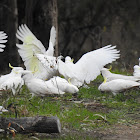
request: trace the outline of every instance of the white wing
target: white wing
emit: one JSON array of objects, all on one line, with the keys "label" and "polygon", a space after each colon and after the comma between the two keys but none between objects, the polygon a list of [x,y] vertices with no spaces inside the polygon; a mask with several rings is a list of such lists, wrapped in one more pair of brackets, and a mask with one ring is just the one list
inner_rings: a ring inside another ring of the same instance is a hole
[{"label": "white wing", "polygon": [[98,49],[94,51],[89,52],[83,55],[77,63],[73,64],[71,62],[70,66],[69,64],[65,64],[61,62],[60,63],[58,70],[59,70],[60,74],[62,74],[64,77],[75,78],[83,83],[86,82],[87,84],[91,82],[90,81],[94,80],[100,73],[100,71],[105,65],[110,63],[114,61],[120,57],[119,51],[115,50],[116,46],[113,46],[109,45],[102,48]]},{"label": "white wing", "polygon": [[[48,74],[49,75],[44,67],[40,62],[36,56],[36,54],[45,54],[46,52],[46,50],[42,43],[41,43],[29,29],[26,25],[21,25],[18,30],[16,35],[18,39],[22,41],[24,43],[22,44],[16,44],[19,49],[18,51],[21,57],[24,62],[24,66],[25,65],[27,70],[34,71],[35,71],[35,77],[37,77],[46,80],[44,79],[48,78]],[[51,51],[53,55],[52,49],[53,48],[49,46],[50,50],[50,53]]]},{"label": "white wing", "polygon": [[6,43],[7,42],[6,38],[7,38],[6,32],[5,34],[3,31],[0,31],[0,52],[3,52],[5,50],[3,48],[7,47],[2,43]]},{"label": "white wing", "polygon": [[54,49],[56,38],[56,31],[54,26],[52,26],[50,34],[49,47],[46,53],[44,54],[48,56],[53,56],[54,54]]}]

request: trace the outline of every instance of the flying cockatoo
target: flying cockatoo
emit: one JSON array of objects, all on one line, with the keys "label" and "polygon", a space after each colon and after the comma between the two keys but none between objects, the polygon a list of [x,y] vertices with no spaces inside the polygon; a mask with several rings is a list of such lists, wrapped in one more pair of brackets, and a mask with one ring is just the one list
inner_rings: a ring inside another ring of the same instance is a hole
[{"label": "flying cockatoo", "polygon": [[13,95],[17,94],[15,93],[18,92],[19,92],[21,88],[24,84],[24,81],[21,77],[21,73],[18,72],[24,69],[21,67],[14,67],[9,64],[9,65],[12,69],[11,73],[4,75],[3,74],[0,78],[0,91],[2,92],[4,90],[12,90]]},{"label": "flying cockatoo", "polygon": [[6,32],[5,34],[3,31],[0,31],[0,52],[3,52],[5,47],[7,47],[2,43],[6,43],[7,42],[6,38],[7,38]]},{"label": "flying cockatoo", "polygon": [[123,91],[129,89],[136,87],[139,87],[140,85],[140,83],[134,81],[121,79],[115,79],[108,82],[105,80],[107,80],[104,76],[104,81],[100,86],[99,84],[98,90],[106,92],[111,92],[115,95],[118,93]]},{"label": "flying cockatoo", "polygon": [[74,85],[78,87],[82,86],[84,83],[88,84],[95,79],[99,75],[102,68],[107,64],[111,63],[120,57],[119,51],[116,48],[115,50],[116,46],[113,46],[109,45],[102,48],[89,52],[85,54],[75,63],[73,63],[71,58],[68,55],[65,59],[65,62],[63,62],[60,58],[58,61],[58,69],[59,73],[65,77],[65,79],[70,80],[70,82]]},{"label": "flying cockatoo", "polygon": [[[44,80],[49,79],[55,75],[56,74],[56,70],[54,68],[56,64],[53,59],[54,59],[53,54],[54,56],[54,50],[56,35],[56,31],[54,25],[51,29],[50,34],[49,46],[47,52],[40,40],[38,40],[35,36],[25,24],[18,27],[20,28],[18,29],[16,34],[17,38],[23,42],[23,44],[16,44],[17,48],[18,46],[18,51],[21,57],[24,62],[24,64],[27,70],[34,71],[34,76],[36,77]],[[38,55],[39,55],[41,54],[46,58],[46,62],[47,68],[38,60]],[[48,56],[47,58],[45,57]],[[53,62],[55,63],[52,63]]]},{"label": "flying cockatoo", "polygon": [[43,81],[42,79],[37,78],[36,79],[33,75],[31,71],[26,70],[22,71],[21,71],[23,79],[24,79],[25,83],[25,84],[28,88],[32,95],[43,96],[51,94],[57,94],[72,93],[76,93],[80,90],[75,86],[73,85],[68,83],[67,80],[64,79],[57,76],[54,77],[47,81]]},{"label": "flying cockatoo", "polygon": [[107,82],[112,80],[119,79],[129,80],[134,81],[140,81],[140,78],[137,78],[133,76],[129,76],[118,74],[112,73],[108,70],[110,69],[105,68],[104,67],[101,71],[102,76],[106,78],[107,80]]}]

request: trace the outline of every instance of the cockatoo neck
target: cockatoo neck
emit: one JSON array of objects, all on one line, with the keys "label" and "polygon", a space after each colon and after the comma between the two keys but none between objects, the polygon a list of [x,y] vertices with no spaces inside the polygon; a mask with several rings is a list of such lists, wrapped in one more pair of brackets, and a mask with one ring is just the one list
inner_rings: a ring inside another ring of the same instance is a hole
[{"label": "cockatoo neck", "polygon": [[105,77],[110,74],[112,73],[108,70],[109,69],[103,68],[101,71],[101,72],[103,76],[104,77]]},{"label": "cockatoo neck", "polygon": [[32,78],[33,80],[33,74],[31,73],[25,73],[22,78],[24,78],[22,79],[26,82],[24,83],[28,83]]}]

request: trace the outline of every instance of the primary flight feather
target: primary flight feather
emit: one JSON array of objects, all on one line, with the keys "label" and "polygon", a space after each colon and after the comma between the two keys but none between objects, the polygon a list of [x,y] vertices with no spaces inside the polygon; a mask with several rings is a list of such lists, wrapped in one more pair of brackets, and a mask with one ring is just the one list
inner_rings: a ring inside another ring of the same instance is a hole
[{"label": "primary flight feather", "polygon": [[5,47],[6,47],[5,44],[2,43],[5,43],[8,41],[6,40],[7,36],[6,33],[5,33],[2,31],[0,31],[0,52],[3,52]]},{"label": "primary flight feather", "polygon": [[35,72],[34,76],[44,80],[47,79],[51,78],[54,74],[55,76],[56,71],[49,67],[46,69],[38,59],[37,54],[42,54],[46,56],[50,56],[53,57],[54,51],[55,42],[56,34],[55,27],[53,27],[51,28],[50,37],[49,46],[47,52],[40,40],[38,40],[35,36],[25,24],[18,27],[20,28],[17,31],[17,35],[16,33],[17,38],[23,42],[23,44],[16,44],[17,48],[18,46],[18,51],[21,57],[24,62],[24,64],[27,70],[34,71],[36,71]]}]

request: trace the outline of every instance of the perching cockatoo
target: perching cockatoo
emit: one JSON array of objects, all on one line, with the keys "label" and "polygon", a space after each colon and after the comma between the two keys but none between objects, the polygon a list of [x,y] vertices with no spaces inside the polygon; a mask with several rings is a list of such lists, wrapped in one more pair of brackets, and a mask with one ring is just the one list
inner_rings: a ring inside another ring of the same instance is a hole
[{"label": "perching cockatoo", "polygon": [[133,76],[129,76],[118,74],[112,73],[108,70],[110,69],[105,68],[104,67],[101,71],[102,76],[106,78],[107,80],[107,82],[112,80],[119,79],[129,80],[134,81],[140,81],[140,78],[137,78]]},{"label": "perching cockatoo", "polygon": [[34,77],[31,71],[25,70],[21,72],[22,74],[22,76],[25,82],[25,85],[28,87],[29,91],[33,94],[31,95],[43,96],[51,94],[63,94],[67,92],[68,93],[76,93],[80,90],[77,87],[71,84],[70,84],[64,79],[57,76],[58,77],[54,77],[47,81],[44,81],[40,79]]},{"label": "perching cockatoo", "polygon": [[21,67],[12,67],[9,63],[9,65],[12,69],[11,73],[4,75],[3,74],[0,78],[0,91],[7,90],[12,90],[13,95],[17,94],[15,93],[18,92],[19,92],[21,88],[24,84],[24,80],[21,78],[21,74],[22,73],[18,72],[24,69]]},{"label": "perching cockatoo", "polygon": [[[36,77],[44,80],[49,79],[55,75],[56,74],[56,70],[53,67],[51,63],[53,61],[54,57],[53,58],[54,52],[54,48],[55,44],[56,34],[55,28],[54,26],[51,28],[49,44],[49,47],[47,51],[46,50],[42,43],[38,40],[35,36],[25,24],[18,27],[20,28],[17,31],[17,35],[16,33],[17,38],[23,42],[23,44],[16,44],[17,48],[18,46],[18,51],[21,57],[24,62],[24,64],[27,70],[34,71],[34,76]],[[44,68],[43,64],[39,61],[37,56],[40,54],[43,54],[43,56],[49,56],[49,59],[47,59],[47,68],[48,69]]]},{"label": "perching cockatoo", "polygon": [[120,57],[119,51],[116,48],[115,50],[116,46],[113,46],[109,45],[102,48],[98,49],[94,51],[89,52],[83,55],[75,64],[73,63],[71,58],[70,57],[66,57],[64,63],[62,60],[58,60],[58,70],[60,74],[64,76],[66,80],[70,79],[70,82],[74,85],[78,87],[82,86],[85,83],[89,84],[92,81],[99,75],[102,68],[107,64],[111,63]]},{"label": "perching cockatoo", "polygon": [[3,52],[5,47],[7,47],[2,43],[6,43],[7,42],[6,38],[7,38],[6,32],[5,34],[3,31],[0,31],[0,52]]},{"label": "perching cockatoo", "polygon": [[106,92],[111,92],[115,95],[120,92],[125,90],[130,89],[134,87],[139,87],[140,85],[140,83],[134,81],[121,79],[117,79],[107,82],[106,81],[106,77],[104,81],[98,88],[98,90]]}]

